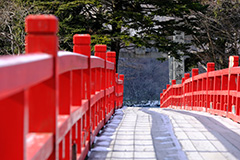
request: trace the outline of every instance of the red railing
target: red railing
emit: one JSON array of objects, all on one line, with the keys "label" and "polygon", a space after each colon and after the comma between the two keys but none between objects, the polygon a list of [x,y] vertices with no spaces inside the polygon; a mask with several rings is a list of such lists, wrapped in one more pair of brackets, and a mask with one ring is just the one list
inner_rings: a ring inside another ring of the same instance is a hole
[{"label": "red railing", "polygon": [[191,79],[189,73],[184,74],[186,75],[182,79],[182,84],[176,84],[176,80],[172,80],[172,85],[167,85],[167,87],[160,95],[161,108],[170,107],[170,108],[179,109],[193,110],[200,111],[205,111],[214,114],[227,117],[237,122],[240,122],[240,76],[239,58],[238,56],[229,56],[229,68],[224,69],[215,71],[215,63],[207,63],[207,72],[198,75],[198,69],[192,69],[192,75]]},{"label": "red railing", "polygon": [[95,56],[91,56],[90,41],[90,35],[74,35],[73,40],[74,45],[73,52],[58,51],[58,39],[57,35],[58,27],[58,21],[56,17],[51,15],[31,15],[26,18],[26,55],[14,56],[2,56],[0,59],[0,130],[0,154],[1,160],[22,160],[65,159],[84,159],[98,132],[109,119],[116,108],[122,107],[123,85],[123,75],[120,75],[120,80],[115,74],[115,52],[106,52],[106,45],[95,45]]}]

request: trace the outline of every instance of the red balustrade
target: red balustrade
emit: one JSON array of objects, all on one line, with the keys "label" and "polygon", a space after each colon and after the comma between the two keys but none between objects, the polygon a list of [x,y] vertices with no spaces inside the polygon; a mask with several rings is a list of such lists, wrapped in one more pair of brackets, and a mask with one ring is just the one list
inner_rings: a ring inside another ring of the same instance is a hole
[{"label": "red balustrade", "polygon": [[167,85],[167,89],[163,89],[163,91],[160,95],[161,108],[165,108],[167,107],[176,109],[180,109],[200,111],[205,111],[217,115],[228,117],[237,122],[240,122],[240,76],[239,58],[238,56],[229,56],[229,68],[224,69],[215,71],[215,63],[207,63],[207,73],[198,74],[198,69],[192,69],[192,78],[189,73],[185,74],[181,84],[175,84],[175,80],[173,80],[172,85]]},{"label": "red balustrade", "polygon": [[123,75],[119,78],[115,76],[115,62],[116,52],[110,52],[106,53],[106,45],[95,45],[95,56],[91,56],[90,39],[90,35],[74,35],[73,40],[73,52],[62,51],[58,51],[58,21],[56,17],[51,15],[31,15],[26,18],[26,54],[18,56],[4,56],[0,57],[0,124],[1,131],[0,142],[0,154],[2,160],[25,160],[60,159],[65,160],[85,158],[96,135],[113,113],[115,109],[122,107],[123,97]]}]

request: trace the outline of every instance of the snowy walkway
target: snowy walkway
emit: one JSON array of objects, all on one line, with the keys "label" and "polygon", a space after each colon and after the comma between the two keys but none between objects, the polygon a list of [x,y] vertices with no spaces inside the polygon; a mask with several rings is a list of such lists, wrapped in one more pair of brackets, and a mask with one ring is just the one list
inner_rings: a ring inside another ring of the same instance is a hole
[{"label": "snowy walkway", "polygon": [[120,159],[151,160],[155,159],[162,160],[183,160],[187,159],[196,160],[230,159],[228,160],[240,159],[240,125],[228,119],[216,116],[213,116],[207,113],[183,111],[177,110],[154,108],[149,108],[129,107],[117,111],[116,114],[106,126],[95,140],[94,146],[89,157],[90,160],[116,160]]}]

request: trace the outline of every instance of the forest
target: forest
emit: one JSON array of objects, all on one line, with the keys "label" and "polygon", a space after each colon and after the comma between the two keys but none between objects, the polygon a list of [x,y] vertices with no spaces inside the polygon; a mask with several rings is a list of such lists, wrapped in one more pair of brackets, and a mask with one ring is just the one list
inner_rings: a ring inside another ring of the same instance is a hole
[{"label": "forest", "polygon": [[[87,33],[91,35],[92,44],[108,44],[108,50],[116,51],[117,55],[117,61],[116,65],[119,73],[124,73],[126,77],[125,88],[125,99],[137,101],[142,100],[155,100],[159,98],[159,93],[165,86],[168,80],[168,68],[167,59],[161,58],[157,60],[149,58],[143,59],[132,59],[119,57],[120,50],[124,48],[127,49],[131,46],[155,48],[160,52],[166,53],[169,56],[179,59],[183,56],[189,57],[185,63],[185,70],[188,71],[195,67],[201,66],[204,68],[208,62],[214,62],[217,69],[227,68],[228,62],[227,58],[231,55],[238,55],[240,52],[240,5],[238,0],[232,1],[227,0],[209,1],[185,0],[102,0],[70,0],[66,1],[62,0],[14,0],[0,1],[0,2],[0,55],[15,55],[24,54],[25,40],[24,20],[27,15],[32,14],[53,14],[58,17],[60,30],[58,34],[60,43],[59,50],[65,50],[72,51],[72,38],[74,34],[78,34]],[[171,37],[177,33],[182,33],[191,38],[182,43],[173,41]]]}]

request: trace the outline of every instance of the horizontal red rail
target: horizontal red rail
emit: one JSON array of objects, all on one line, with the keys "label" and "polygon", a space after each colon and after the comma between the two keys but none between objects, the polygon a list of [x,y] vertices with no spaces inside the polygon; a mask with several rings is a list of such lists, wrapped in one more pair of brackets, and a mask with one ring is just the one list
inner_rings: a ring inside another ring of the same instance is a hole
[{"label": "horizontal red rail", "polygon": [[115,73],[115,62],[116,52],[110,52],[106,53],[107,45],[95,45],[95,56],[90,56],[91,51],[90,46],[90,35],[74,35],[73,41],[74,45],[73,52],[58,51],[58,38],[56,34],[58,30],[58,21],[56,17],[51,15],[39,15],[35,16],[31,15],[26,18],[26,55],[14,56],[4,56],[0,57],[0,126],[1,130],[0,143],[0,154],[2,160],[7,160],[11,159],[20,160],[64,159],[69,160],[74,158],[81,159],[85,158],[98,132],[113,114],[115,109],[122,107],[123,97],[123,85],[124,77]]},{"label": "horizontal red rail", "polygon": [[[1,57],[0,62],[0,73],[1,77],[0,94],[0,99],[4,98],[12,94],[22,90],[27,87],[31,86],[47,79],[53,76],[53,58],[51,55],[43,54],[31,54],[33,55],[11,56],[5,56]],[[39,70],[41,70],[41,72],[35,72]]]},{"label": "horizontal red rail", "polygon": [[214,66],[215,68],[215,63],[207,63],[207,72],[202,74],[198,74],[198,69],[192,69],[192,77],[187,73],[182,80],[182,84],[174,84],[177,82],[174,80],[172,81],[172,85],[167,85],[167,88],[160,94],[161,108],[168,107],[178,109],[194,110],[201,111],[205,111],[214,114],[227,117],[232,119],[237,122],[240,122],[240,76],[239,58],[238,56],[229,56],[229,68],[224,69],[215,71]]},{"label": "horizontal red rail", "polygon": [[59,66],[59,72],[60,74],[68,71],[82,69],[87,69],[88,67],[88,60],[87,62],[88,57],[83,55],[71,52],[61,51],[58,52]]}]

